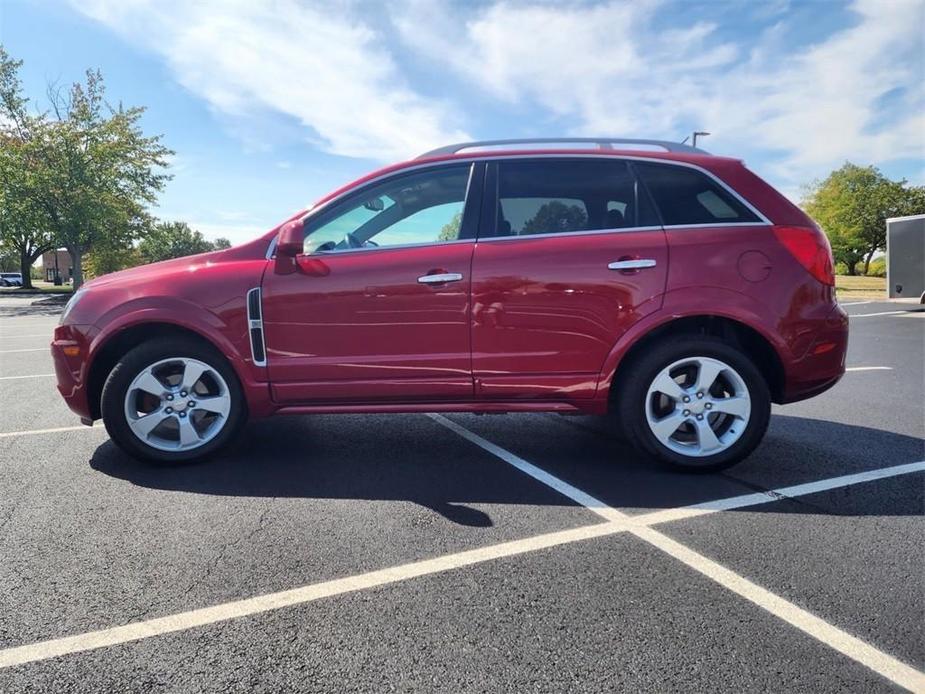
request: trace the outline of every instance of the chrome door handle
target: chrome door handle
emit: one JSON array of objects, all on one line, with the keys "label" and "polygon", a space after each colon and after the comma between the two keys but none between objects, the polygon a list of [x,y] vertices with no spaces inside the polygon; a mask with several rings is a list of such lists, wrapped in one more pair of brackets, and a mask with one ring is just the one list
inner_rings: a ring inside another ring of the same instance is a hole
[{"label": "chrome door handle", "polygon": [[632,270],[655,267],[657,263],[655,259],[632,259],[630,260],[622,260],[609,263],[608,268],[611,270]]},{"label": "chrome door handle", "polygon": [[444,273],[440,274],[435,274],[423,275],[417,279],[418,283],[427,284],[441,284],[451,282],[459,281],[463,279],[463,275],[459,273]]}]

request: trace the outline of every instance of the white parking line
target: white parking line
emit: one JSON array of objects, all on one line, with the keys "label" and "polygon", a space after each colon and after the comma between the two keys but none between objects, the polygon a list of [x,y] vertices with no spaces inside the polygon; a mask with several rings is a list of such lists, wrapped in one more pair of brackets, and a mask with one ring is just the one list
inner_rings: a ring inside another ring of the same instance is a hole
[{"label": "white parking line", "polygon": [[658,511],[631,517],[636,524],[651,525],[674,521],[725,511],[755,506],[817,493],[882,479],[925,471],[925,460],[890,467],[877,469],[785,487],[690,505],[685,507]]},{"label": "white parking line", "polygon": [[48,338],[52,337],[52,333],[43,333],[39,334],[13,335],[0,335],[0,340],[5,339],[15,339],[38,338]]},{"label": "white parking line", "polygon": [[673,519],[655,517],[673,511],[706,513],[764,503],[793,496],[924,470],[925,461],[851,475],[677,509],[631,517],[440,415],[430,415],[433,419],[489,452],[608,520],[603,523],[513,541],[347,577],[96,631],[0,650],[0,668],[106,647],[315,601],[324,598],[387,585],[418,577],[440,573],[497,559],[625,532],[629,532],[650,543],[720,584],[900,685],[913,690],[925,687],[925,675],[744,578],[648,526]]},{"label": "white parking line", "polygon": [[893,370],[893,367],[881,366],[869,366],[865,367],[852,367],[846,368],[846,372],[857,372],[874,371],[889,370]]},{"label": "white parking line", "polygon": [[913,692],[925,692],[925,674],[920,671],[840,629],[783,598],[754,583],[652,528],[641,528],[629,531],[705,576],[814,638],[874,671],[896,684]]},{"label": "white parking line", "polygon": [[488,561],[621,532],[625,527],[615,523],[600,523],[466,551],[435,558],[268,594],[102,630],[0,650],[0,668],[13,666],[64,655],[133,641],[310,602],[324,598],[395,583],[417,577],[439,573]]},{"label": "white parking line", "polygon": [[56,375],[53,373],[49,373],[47,374],[34,374],[30,375],[8,376],[0,377],[0,380],[14,380],[36,378],[54,377]]},{"label": "white parking line", "polygon": [[885,316],[892,315],[923,313],[923,311],[919,310],[901,310],[899,311],[891,311],[861,314],[849,314],[849,318],[852,319],[866,317]]},{"label": "white parking line", "polygon": [[80,431],[84,430],[91,431],[105,431],[105,428],[99,427],[91,427],[81,425],[75,426],[22,431],[6,432],[0,432],[0,438],[55,433],[73,431]]},{"label": "white parking line", "polygon": [[855,302],[843,303],[839,302],[839,305],[842,307],[852,306],[866,304],[875,303],[872,301],[857,301]]},{"label": "white parking line", "polygon": [[609,506],[603,502],[556,477],[510,452],[496,445],[441,415],[435,414],[427,415],[447,428],[537,480],[592,511],[609,521],[625,521],[629,516]]},{"label": "white parking line", "polygon": [[0,354],[12,353],[33,352],[49,352],[50,350],[48,346],[38,348],[19,349],[7,350],[0,350]]},{"label": "white parking line", "polygon": [[[925,674],[865,642],[830,624],[813,614],[739,575],[718,563],[650,527],[630,525],[628,532],[649,543],[724,587],[799,629],[807,634],[901,686],[913,691],[925,690]],[[487,451],[497,455],[496,451],[503,451],[505,455],[500,457],[507,462],[518,461],[515,466],[541,482],[550,477],[554,482],[551,486],[582,505],[585,497],[593,502],[586,507],[614,523],[627,522],[629,516],[588,496],[580,490],[536,467],[441,415],[433,414],[430,417]]]}]

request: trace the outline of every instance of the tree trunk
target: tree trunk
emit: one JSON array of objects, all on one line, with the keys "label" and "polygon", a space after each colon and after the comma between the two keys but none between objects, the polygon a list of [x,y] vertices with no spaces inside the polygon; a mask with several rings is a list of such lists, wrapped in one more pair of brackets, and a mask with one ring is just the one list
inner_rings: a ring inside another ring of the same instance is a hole
[{"label": "tree trunk", "polygon": [[856,271],[856,261],[857,260],[853,259],[846,263],[846,267],[847,275],[852,276],[856,276],[857,272]]},{"label": "tree trunk", "polygon": [[29,289],[33,288],[31,277],[31,267],[34,260],[26,250],[20,250],[20,270],[22,277],[22,287],[25,289]]},{"label": "tree trunk", "polygon": [[82,252],[78,249],[67,248],[71,260],[73,283],[72,285],[74,292],[81,287],[83,283],[82,260]]},{"label": "tree trunk", "polygon": [[864,264],[863,273],[865,276],[868,275],[869,269],[870,264],[873,256],[876,250],[877,249],[873,249],[867,254],[864,259]]}]

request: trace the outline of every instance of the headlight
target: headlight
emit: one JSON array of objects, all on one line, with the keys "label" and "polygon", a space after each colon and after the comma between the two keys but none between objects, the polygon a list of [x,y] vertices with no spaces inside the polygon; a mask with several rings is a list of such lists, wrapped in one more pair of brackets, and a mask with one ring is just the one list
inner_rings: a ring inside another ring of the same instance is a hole
[{"label": "headlight", "polygon": [[63,312],[59,321],[59,325],[63,324],[72,310],[84,295],[86,291],[82,288],[75,292],[66,304]]}]

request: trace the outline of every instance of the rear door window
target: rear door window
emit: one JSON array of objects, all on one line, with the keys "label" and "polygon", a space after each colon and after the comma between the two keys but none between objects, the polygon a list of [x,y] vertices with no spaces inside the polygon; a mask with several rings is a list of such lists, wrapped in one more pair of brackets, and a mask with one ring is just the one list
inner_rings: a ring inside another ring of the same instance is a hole
[{"label": "rear door window", "polygon": [[558,160],[543,159],[539,160],[507,161],[499,163],[497,182],[497,203],[494,218],[494,236],[526,236],[568,232],[618,230],[644,226],[658,226],[658,221],[645,195],[641,193],[633,172],[624,160],[590,159]]},{"label": "rear door window", "polygon": [[695,169],[676,165],[642,162],[635,162],[634,167],[645,184],[657,207],[666,226],[742,223],[759,223],[763,221],[736,197],[711,177]]}]

